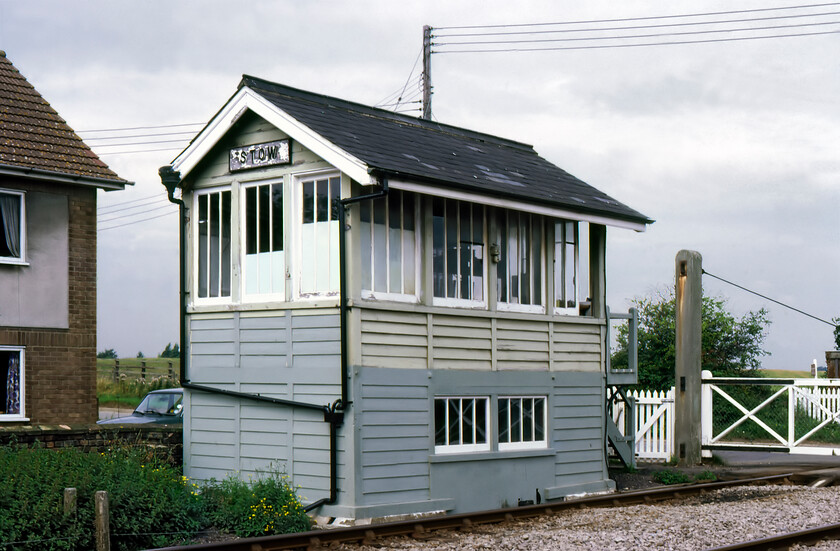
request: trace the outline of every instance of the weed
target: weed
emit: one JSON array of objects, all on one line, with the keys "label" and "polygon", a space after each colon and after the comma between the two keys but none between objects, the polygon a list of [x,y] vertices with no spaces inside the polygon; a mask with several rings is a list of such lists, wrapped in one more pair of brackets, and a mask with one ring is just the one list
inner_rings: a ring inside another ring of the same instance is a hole
[{"label": "weed", "polygon": [[652,475],[653,479],[661,484],[666,485],[680,484],[690,482],[693,480],[685,473],[672,469],[664,469],[656,472]]},{"label": "weed", "polygon": [[717,481],[717,476],[713,472],[709,470],[705,470],[695,476],[696,481]]}]

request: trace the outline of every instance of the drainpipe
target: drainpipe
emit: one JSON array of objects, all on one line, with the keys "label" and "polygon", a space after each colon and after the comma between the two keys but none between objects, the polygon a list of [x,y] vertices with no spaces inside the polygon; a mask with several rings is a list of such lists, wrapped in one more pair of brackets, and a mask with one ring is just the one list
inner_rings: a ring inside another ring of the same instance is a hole
[{"label": "drainpipe", "polygon": [[179,380],[182,385],[189,382],[186,376],[186,288],[185,282],[186,270],[186,260],[185,253],[186,249],[185,236],[186,206],[183,200],[174,197],[174,193],[180,182],[180,173],[173,170],[169,164],[159,168],[161,181],[167,191],[169,201],[179,206],[179,295],[180,299],[179,312],[179,337],[180,341],[179,354]]},{"label": "drainpipe", "polygon": [[[324,416],[324,421],[330,423],[330,497],[318,500],[305,507],[303,511],[308,512],[322,505],[336,503],[338,495],[337,478],[337,430],[343,423],[344,414],[340,406],[342,402],[338,400],[332,404],[320,405],[228,390],[202,385],[190,383],[186,371],[186,266],[185,226],[186,216],[185,212],[186,206],[183,200],[174,197],[175,191],[180,183],[180,173],[173,170],[171,166],[165,165],[159,169],[161,181],[167,191],[169,201],[179,206],[179,257],[180,333],[180,369],[179,377],[181,386],[187,389],[272,404],[280,406],[321,411]],[[346,382],[342,387],[342,394],[346,401]],[[342,359],[344,356],[346,343],[342,343]],[[347,365],[343,360],[341,365]],[[342,321],[342,334],[344,325]]]},{"label": "drainpipe", "polygon": [[348,376],[349,367],[348,352],[347,319],[349,309],[348,304],[346,254],[346,209],[351,205],[363,201],[387,197],[389,190],[387,178],[383,176],[379,178],[381,189],[371,194],[347,198],[339,201],[338,213],[339,217],[339,249],[340,289],[340,351],[341,373],[341,397],[338,409],[345,410],[353,403],[349,401]]}]

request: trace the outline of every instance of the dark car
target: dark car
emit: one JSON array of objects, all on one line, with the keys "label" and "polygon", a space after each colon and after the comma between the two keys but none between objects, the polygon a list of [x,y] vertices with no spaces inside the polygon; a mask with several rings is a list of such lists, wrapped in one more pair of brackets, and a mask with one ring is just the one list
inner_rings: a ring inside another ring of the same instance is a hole
[{"label": "dark car", "polygon": [[130,416],[101,420],[96,424],[181,424],[183,420],[183,388],[173,388],[171,389],[156,390],[148,393]]}]

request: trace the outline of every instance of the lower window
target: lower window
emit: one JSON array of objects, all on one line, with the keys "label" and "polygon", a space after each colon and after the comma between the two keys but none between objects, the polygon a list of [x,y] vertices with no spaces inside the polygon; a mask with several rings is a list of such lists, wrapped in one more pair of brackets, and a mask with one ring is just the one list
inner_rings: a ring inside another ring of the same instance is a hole
[{"label": "lower window", "polygon": [[24,387],[24,355],[21,347],[0,347],[0,390],[0,419],[7,417],[24,417],[23,391]]},{"label": "lower window", "polygon": [[435,453],[455,453],[477,451],[486,451],[490,449],[488,438],[488,413],[489,399],[485,397],[448,397],[435,399]]},{"label": "lower window", "polygon": [[539,448],[547,447],[546,428],[546,397],[499,397],[498,404],[499,450]]}]

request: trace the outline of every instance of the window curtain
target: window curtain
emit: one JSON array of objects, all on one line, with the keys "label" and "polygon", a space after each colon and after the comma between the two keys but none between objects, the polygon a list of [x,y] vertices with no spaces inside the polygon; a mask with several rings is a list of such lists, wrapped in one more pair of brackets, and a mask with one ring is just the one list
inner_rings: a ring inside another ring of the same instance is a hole
[{"label": "window curtain", "polygon": [[20,414],[20,358],[19,354],[13,353],[10,356],[7,375],[7,385],[6,392],[7,398],[5,406],[5,414]]},{"label": "window curtain", "polygon": [[16,196],[0,194],[0,222],[2,222],[4,229],[6,245],[10,252],[12,257],[20,258],[20,198]]}]

